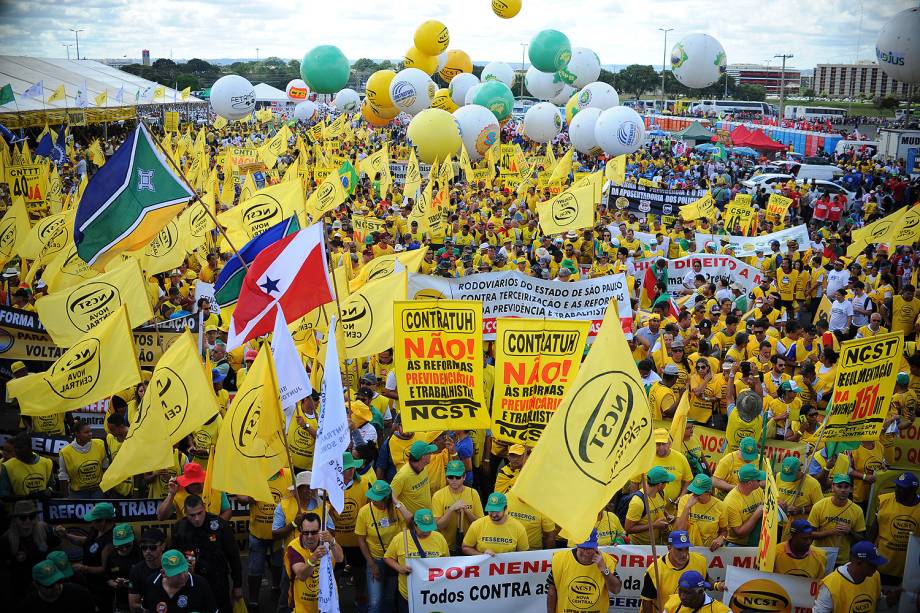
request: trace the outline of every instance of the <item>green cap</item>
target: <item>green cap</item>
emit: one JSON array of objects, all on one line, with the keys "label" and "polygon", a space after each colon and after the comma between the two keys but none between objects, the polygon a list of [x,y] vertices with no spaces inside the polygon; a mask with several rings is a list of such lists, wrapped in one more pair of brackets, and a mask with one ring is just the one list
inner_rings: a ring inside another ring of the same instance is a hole
[{"label": "green cap", "polygon": [[161,563],[164,574],[168,577],[172,577],[188,571],[188,562],[183,553],[175,549],[171,549],[163,553],[161,557]]},{"label": "green cap", "polygon": [[431,444],[418,440],[413,442],[409,449],[409,458],[414,461],[418,461],[425,455],[437,452],[437,445]]},{"label": "green cap", "polygon": [[366,493],[367,498],[373,501],[380,501],[390,495],[392,491],[389,483],[383,480],[376,480],[371,486]]},{"label": "green cap", "polygon": [[122,523],[115,526],[112,533],[112,544],[116,547],[132,543],[135,539],[134,531],[131,525],[126,523]]},{"label": "green cap", "polygon": [[797,480],[798,474],[801,467],[801,462],[797,457],[789,456],[782,461],[780,473],[780,480],[784,482],[793,482]]},{"label": "green cap", "polygon": [[89,522],[104,519],[114,519],[115,515],[115,511],[113,505],[107,502],[100,502],[95,505],[92,510],[91,510],[84,515],[84,520]]},{"label": "green cap", "polygon": [[739,447],[742,458],[745,462],[751,462],[755,460],[759,457],[756,439],[752,437],[745,437],[740,440]]},{"label": "green cap", "polygon": [[415,524],[419,530],[426,532],[433,532],[437,530],[437,525],[432,512],[430,509],[420,509],[413,515]]},{"label": "green cap", "polygon": [[363,460],[357,459],[354,458],[351,452],[343,452],[343,470],[346,470],[360,468],[364,464]]},{"label": "green cap", "polygon": [[462,461],[458,460],[452,460],[447,463],[446,469],[446,475],[449,476],[460,477],[464,477],[466,473],[465,465]]},{"label": "green cap", "polygon": [[766,478],[765,472],[756,468],[753,464],[746,464],[738,470],[739,483],[744,483],[754,481],[760,481]]},{"label": "green cap", "polygon": [[646,476],[647,480],[650,485],[656,485],[669,482],[674,481],[675,477],[665,469],[659,466],[656,466],[649,470]]},{"label": "green cap", "polygon": [[896,379],[896,384],[898,385],[905,386],[909,384],[909,374],[905,372],[898,372]]},{"label": "green cap", "polygon": [[688,491],[698,495],[700,495],[711,492],[713,486],[711,478],[704,474],[697,474],[688,487]]},{"label": "green cap", "polygon": [[849,475],[841,473],[833,476],[832,482],[834,484],[843,483],[852,484],[852,481]]},{"label": "green cap", "polygon": [[502,493],[498,492],[494,492],[488,496],[486,505],[484,509],[487,512],[499,512],[504,511],[507,506],[507,497]]},{"label": "green cap", "polygon": [[71,564],[66,552],[58,550],[50,552],[47,556],[46,559],[54,563],[65,579],[73,576],[74,572]]},{"label": "green cap", "polygon": [[64,575],[60,571],[54,562],[49,560],[43,560],[32,567],[32,577],[35,582],[45,587],[49,587],[65,579]]},{"label": "green cap", "polygon": [[797,393],[801,391],[796,382],[792,380],[788,380],[781,383],[778,389],[779,392],[787,392],[791,391]]}]

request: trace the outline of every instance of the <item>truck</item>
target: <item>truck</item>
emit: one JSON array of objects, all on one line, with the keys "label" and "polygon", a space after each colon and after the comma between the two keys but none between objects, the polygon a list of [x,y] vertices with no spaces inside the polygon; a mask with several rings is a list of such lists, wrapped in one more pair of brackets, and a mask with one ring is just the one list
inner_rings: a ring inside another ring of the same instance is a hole
[{"label": "truck", "polygon": [[878,158],[884,160],[903,160],[906,164],[906,169],[912,178],[920,175],[920,130],[881,128],[879,136]]}]

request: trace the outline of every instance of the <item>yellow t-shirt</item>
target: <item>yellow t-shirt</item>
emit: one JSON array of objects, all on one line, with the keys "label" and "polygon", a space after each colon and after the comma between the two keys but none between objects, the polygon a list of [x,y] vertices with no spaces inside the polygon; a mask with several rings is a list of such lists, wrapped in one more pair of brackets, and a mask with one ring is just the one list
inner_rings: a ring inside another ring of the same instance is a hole
[{"label": "yellow t-shirt", "polygon": [[[853,451],[851,455],[852,461],[852,468],[860,473],[871,472],[873,473],[881,470],[884,460],[884,448],[880,442],[875,442],[873,448],[869,449],[861,445]],[[853,477],[853,500],[858,503],[864,502],[868,499],[871,483],[865,481],[859,478]]]},{"label": "yellow t-shirt", "polygon": [[756,539],[759,535],[756,530],[746,536],[736,536],[733,530],[746,522],[763,502],[764,493],[762,488],[757,488],[745,497],[737,487],[726,495],[724,502],[727,515],[728,541],[742,546],[747,545],[750,539]]},{"label": "yellow t-shirt", "polygon": [[654,566],[650,564],[645,575],[646,582],[651,583],[653,594],[650,598],[643,592],[642,600],[654,599],[654,595],[659,593],[665,595],[676,594],[678,590],[678,582],[681,575],[689,570],[695,570],[705,577],[707,576],[708,565],[705,557],[698,553],[690,552],[688,563],[679,569],[669,560],[667,553],[661,557],[657,566],[660,585],[656,579],[656,572]]},{"label": "yellow t-shirt", "polygon": [[[447,508],[461,500],[467,502],[467,507],[477,519],[484,516],[481,500],[477,492],[469,487],[465,486],[459,495],[453,494],[447,485],[436,492],[432,497],[432,512],[435,518],[441,518],[445,513]],[[464,515],[462,529],[460,525],[460,512],[451,512],[449,523],[443,529],[439,528],[450,546],[452,553],[458,554],[460,547],[457,541],[457,531],[465,532],[469,526]]]},{"label": "yellow t-shirt", "polygon": [[[698,501],[690,508],[688,520],[688,531],[691,544],[695,546],[708,546],[718,537],[720,529],[727,529],[727,517],[724,502],[711,495],[710,500],[705,503]],[[681,497],[678,504],[677,517],[682,516],[686,508],[689,498],[692,494],[688,493]]]},{"label": "yellow t-shirt", "polygon": [[335,527],[335,540],[343,547],[357,547],[357,539],[355,535],[355,528],[357,520],[357,514],[361,508],[367,505],[369,501],[366,497],[367,492],[376,480],[376,476],[373,470],[369,470],[366,474],[354,479],[344,492],[344,505],[342,513],[331,511]]},{"label": "yellow t-shirt", "polygon": [[[405,538],[397,534],[390,542],[384,557],[394,560],[404,566],[406,558],[421,558],[420,551],[413,538],[409,535]],[[423,538],[419,536],[419,543],[427,558],[447,557],[450,555],[448,546],[446,541],[441,533],[435,531]],[[398,580],[399,590],[402,597],[408,599],[407,575],[400,574]],[[405,544],[408,543],[408,554]]]},{"label": "yellow t-shirt", "polygon": [[371,502],[361,508],[358,512],[354,528],[354,534],[365,538],[369,552],[374,559],[382,559],[390,543],[400,532],[398,513],[394,508],[390,515],[384,510],[376,508]]},{"label": "yellow t-shirt", "polygon": [[503,553],[517,551],[527,551],[529,547],[528,535],[523,525],[516,519],[510,516],[501,524],[495,523],[488,515],[473,522],[464,536],[463,545],[476,548],[480,553],[489,550],[495,553]]},{"label": "yellow t-shirt", "polygon": [[865,532],[866,528],[863,513],[860,507],[849,499],[842,508],[835,505],[832,498],[828,497],[821,500],[816,503],[809,514],[808,521],[815,527],[816,531],[823,532],[828,530],[839,524],[848,524],[851,530],[850,534],[833,535],[821,538],[815,540],[814,544],[821,547],[838,547],[838,559],[842,564],[849,560],[851,536],[857,533]]},{"label": "yellow t-shirt", "polygon": [[397,472],[391,482],[392,494],[399,502],[403,504],[408,512],[412,514],[421,509],[430,509],[432,505],[432,499],[429,484],[429,474],[425,468],[418,475],[407,461]]},{"label": "yellow t-shirt", "polygon": [[822,580],[823,585],[829,590],[834,606],[834,612],[869,611],[876,611],[876,602],[881,590],[881,583],[879,571],[874,573],[860,583],[855,583],[845,577],[839,570],[837,568]]},{"label": "yellow t-shirt", "polygon": [[[605,586],[605,578],[596,564],[583,565],[579,562],[573,549],[554,552],[552,559],[552,583],[555,588],[557,597],[556,613],[566,613],[574,611],[581,613],[606,613],[610,606],[609,595]],[[616,571],[617,561],[610,554],[601,553],[606,568],[611,574]]]},{"label": "yellow t-shirt", "polygon": [[663,419],[662,411],[669,408],[674,404],[676,397],[675,391],[659,382],[654,383],[649,391],[649,404],[652,414],[652,419]]},{"label": "yellow t-shirt", "polygon": [[[775,479],[778,493],[779,501],[785,503],[789,506],[802,507],[812,507],[820,500],[824,497],[820,484],[815,478],[808,475],[803,476],[805,480],[797,497],[796,494],[799,482],[800,481],[788,482],[783,481],[778,474]],[[808,513],[800,513],[802,514],[788,515],[788,521],[790,522],[796,519],[807,519]]]},{"label": "yellow t-shirt", "polygon": [[827,556],[825,551],[821,548],[812,546],[804,558],[797,558],[792,556],[787,542],[782,542],[777,548],[773,572],[777,574],[783,574],[810,578],[814,580],[821,580],[826,575]]},{"label": "yellow t-shirt", "polygon": [[743,460],[738,452],[731,452],[721,458],[716,466],[713,476],[725,481],[734,486],[738,484],[738,471],[743,466],[748,463]]},{"label": "yellow t-shirt", "polygon": [[[605,509],[601,514],[600,518],[595,525],[595,529],[597,530],[598,542],[600,546],[611,546],[616,544],[625,542],[627,535],[625,530],[616,514]],[[578,543],[570,538],[567,543],[569,547],[574,547]]]},{"label": "yellow t-shirt", "polygon": [[878,546],[880,553],[888,559],[888,564],[879,567],[881,573],[900,576],[904,573],[907,548],[910,534],[920,535],[920,503],[909,507],[896,502],[894,493],[886,493],[879,496],[877,516],[878,528]]},{"label": "yellow t-shirt", "polygon": [[[630,499],[626,515],[626,519],[641,524],[643,530],[629,534],[630,544],[650,544],[649,536],[647,528],[646,509],[646,502],[644,494],[637,494]],[[667,501],[661,493],[648,498],[648,507],[651,515],[652,523],[665,516],[667,505]],[[653,529],[657,545],[661,541],[660,534],[658,529]]]},{"label": "yellow t-shirt", "polygon": [[508,513],[511,517],[519,521],[526,531],[529,550],[543,549],[543,534],[555,531],[555,522],[550,519],[523,501],[511,491],[507,494]]},{"label": "yellow t-shirt", "polygon": [[[648,470],[659,465],[676,478],[665,485],[664,493],[667,500],[677,501],[681,494],[683,483],[692,481],[693,475],[687,459],[679,452],[672,450],[663,458],[655,454],[650,465],[641,467],[641,471],[630,480],[634,484],[640,484]],[[672,510],[677,505],[671,505]]]}]

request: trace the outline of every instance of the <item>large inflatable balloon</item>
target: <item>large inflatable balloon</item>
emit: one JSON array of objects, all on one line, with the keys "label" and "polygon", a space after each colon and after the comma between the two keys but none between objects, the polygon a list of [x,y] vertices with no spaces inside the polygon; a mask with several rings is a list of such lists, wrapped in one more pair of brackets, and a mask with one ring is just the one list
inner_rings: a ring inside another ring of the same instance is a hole
[{"label": "large inflatable balloon", "polygon": [[448,154],[456,154],[461,144],[461,139],[458,125],[452,114],[440,109],[429,108],[421,111],[411,120],[406,134],[416,149],[419,160],[430,165],[437,159],[444,160]]},{"label": "large inflatable balloon", "polygon": [[438,56],[431,56],[424,54],[417,48],[413,46],[406,53],[404,57],[404,68],[418,68],[430,76],[436,72],[438,68]]},{"label": "large inflatable balloon", "polygon": [[447,50],[449,43],[449,32],[446,26],[438,20],[428,20],[421,24],[417,29],[414,36],[414,43],[416,48],[423,53],[427,55],[436,56]]},{"label": "large inflatable balloon", "polygon": [[601,68],[601,63],[596,53],[590,49],[580,47],[573,49],[572,56],[566,67],[559,72],[560,76],[567,84],[572,85],[577,88],[583,88],[588,84],[597,80],[600,74]]},{"label": "large inflatable balloon", "polygon": [[381,107],[371,104],[376,115],[384,119],[390,120],[398,116],[402,112],[399,108],[394,106],[388,107]]},{"label": "large inflatable balloon", "polygon": [[514,104],[514,96],[509,87],[501,81],[492,80],[484,82],[480,85],[478,90],[473,97],[472,102],[487,108],[493,113],[498,121],[503,121],[511,115]]},{"label": "large inflatable balloon", "polygon": [[574,117],[580,110],[577,104],[578,102],[578,91],[571,96],[565,104],[564,110],[566,123],[570,125]]},{"label": "large inflatable balloon", "polygon": [[558,107],[548,102],[540,102],[529,108],[524,117],[523,124],[524,135],[538,143],[546,143],[551,141],[560,133],[562,126],[562,118]]},{"label": "large inflatable balloon", "polygon": [[446,50],[437,56],[437,72],[441,72],[445,67],[447,63],[448,57],[448,53]]},{"label": "large inflatable balloon", "polygon": [[494,13],[498,16],[504,19],[510,19],[517,15],[521,9],[522,0],[492,0],[491,6]]},{"label": "large inflatable balloon", "polygon": [[578,98],[577,105],[580,110],[591,107],[603,110],[619,105],[619,97],[617,92],[611,85],[601,82],[593,82],[584,87],[578,94]]},{"label": "large inflatable balloon", "polygon": [[565,85],[556,73],[547,73],[537,70],[534,66],[530,66],[525,76],[525,86],[528,92],[533,96],[541,100],[551,100],[557,96]]},{"label": "large inflatable balloon", "polygon": [[289,99],[293,101],[302,101],[307,99],[311,90],[302,79],[293,79],[286,85],[286,93]]},{"label": "large inflatable balloon", "polygon": [[380,115],[377,108],[370,104],[366,97],[362,104],[361,109],[362,115],[369,125],[373,127],[385,127],[391,120],[391,118],[387,118]]},{"label": "large inflatable balloon", "polygon": [[345,86],[350,75],[350,65],[344,54],[336,47],[332,45],[321,45],[310,50],[304,55],[300,68],[301,76],[314,92],[325,94],[334,94]]},{"label": "large inflatable balloon", "polygon": [[238,75],[228,75],[216,80],[211,89],[210,104],[217,114],[229,120],[238,120],[250,114],[255,109],[255,93],[252,84],[246,79]]},{"label": "large inflatable balloon", "polygon": [[[638,150],[645,141],[646,137],[645,125],[641,116],[631,108],[623,106],[616,106],[601,112],[595,123],[594,130],[594,137],[598,146],[609,156],[613,156],[632,153]],[[590,109],[579,113],[579,117]]]},{"label": "large inflatable balloon", "polygon": [[295,120],[303,122],[310,122],[317,118],[318,111],[318,107],[313,101],[305,100],[296,105],[293,112],[293,116]]},{"label": "large inflatable balloon", "polygon": [[472,62],[468,54],[461,50],[455,49],[447,52],[447,59],[444,67],[439,70],[439,74],[449,85],[453,78],[462,73],[471,73],[473,68]]},{"label": "large inflatable balloon", "polygon": [[598,155],[601,151],[595,138],[595,127],[597,120],[601,113],[600,109],[592,108],[588,108],[579,111],[572,120],[568,130],[570,142],[579,153],[590,155]]},{"label": "large inflatable balloon", "polygon": [[552,29],[548,29],[540,32],[532,39],[528,48],[528,54],[531,64],[543,72],[555,72],[565,68],[571,58],[572,51],[569,39],[561,32]]},{"label": "large inflatable balloon", "polygon": [[671,66],[672,72],[678,81],[687,87],[696,89],[705,88],[715,83],[726,70],[726,54],[721,44],[714,38],[706,34],[698,33],[687,35],[676,43],[672,50],[671,57]]},{"label": "large inflatable balloon", "polygon": [[564,107],[571,99],[576,94],[577,90],[573,87],[569,85],[564,85],[557,95],[549,100],[551,102],[555,105]]},{"label": "large inflatable balloon", "polygon": [[375,107],[390,107],[394,106],[389,93],[390,84],[396,75],[395,71],[388,69],[375,71],[369,78],[366,85],[366,97]]},{"label": "large inflatable balloon", "polygon": [[912,84],[920,83],[920,8],[915,7],[904,10],[893,17],[880,31],[876,44],[876,55],[878,63],[886,74],[893,79],[902,82]]},{"label": "large inflatable balloon", "polygon": [[479,79],[475,75],[465,72],[455,75],[450,82],[449,87],[450,94],[453,101],[457,106],[463,106],[466,102],[466,97],[469,90],[480,83]]},{"label": "large inflatable balloon", "polygon": [[474,103],[474,99],[482,85],[483,84],[477,83],[470,87],[467,91],[464,101],[465,105]]},{"label": "large inflatable balloon", "polygon": [[480,78],[483,83],[491,80],[497,80],[512,88],[515,80],[515,73],[513,69],[504,62],[491,62],[485,66],[481,74]]},{"label": "large inflatable balloon", "polygon": [[431,108],[438,108],[452,113],[459,108],[453,101],[447,88],[442,88],[437,90],[431,104]]},{"label": "large inflatable balloon", "polygon": [[397,73],[392,80],[389,93],[394,106],[409,114],[414,115],[429,107],[436,92],[436,88],[428,75],[416,68],[407,68]]},{"label": "large inflatable balloon", "polygon": [[346,88],[339,91],[334,98],[334,105],[339,112],[349,113],[353,113],[359,110],[360,104],[361,102],[359,94],[354,90]]},{"label": "large inflatable balloon", "polygon": [[485,107],[475,104],[469,104],[456,110],[453,114],[459,128],[462,141],[472,162],[480,160],[491,146],[500,139],[500,126],[493,113]]}]

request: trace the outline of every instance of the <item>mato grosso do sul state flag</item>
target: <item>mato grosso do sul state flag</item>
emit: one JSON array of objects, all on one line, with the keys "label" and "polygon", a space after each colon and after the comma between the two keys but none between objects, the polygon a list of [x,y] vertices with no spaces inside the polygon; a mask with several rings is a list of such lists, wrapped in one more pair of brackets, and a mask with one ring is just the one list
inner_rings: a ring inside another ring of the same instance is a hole
[{"label": "mato grosso do sul state flag", "polygon": [[107,162],[89,181],[78,206],[74,223],[74,240],[80,257],[90,265],[101,269],[113,257],[121,252],[139,249],[149,243],[195,194],[191,189],[174,171],[154,143],[146,128],[141,123]]}]

